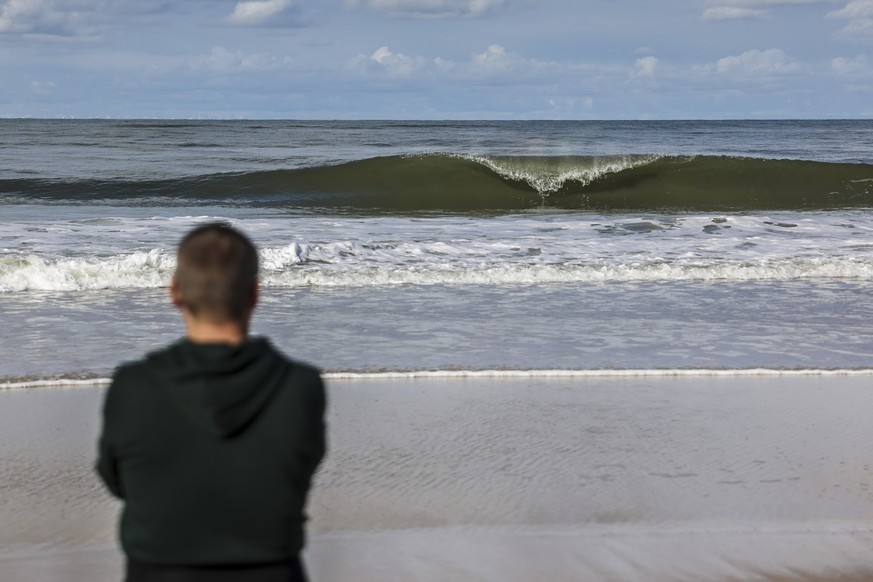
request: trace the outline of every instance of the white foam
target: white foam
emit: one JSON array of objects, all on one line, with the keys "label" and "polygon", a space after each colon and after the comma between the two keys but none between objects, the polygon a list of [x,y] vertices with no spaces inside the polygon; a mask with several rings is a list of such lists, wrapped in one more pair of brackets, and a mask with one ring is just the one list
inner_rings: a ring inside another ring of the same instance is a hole
[{"label": "white foam", "polygon": [[[287,247],[265,250],[261,280],[264,286],[287,288],[316,287],[337,288],[406,285],[505,285],[673,281],[773,281],[827,279],[873,279],[873,259],[843,258],[763,259],[752,262],[717,260],[707,264],[694,258],[669,262],[656,258],[632,263],[556,264],[483,264],[474,257],[463,257],[462,251],[454,252],[449,244],[411,245],[401,251],[406,260],[398,259],[396,252],[377,251],[360,253],[360,244],[339,243],[317,247],[295,243]],[[34,255],[0,261],[0,293],[31,291],[71,291],[156,288],[166,286],[175,268],[175,258],[156,249],[152,251],[100,258],[45,259]],[[432,260],[438,254],[442,260]]]},{"label": "white foam", "polygon": [[[489,218],[465,217],[436,217],[430,218],[386,217],[314,219],[302,217],[250,219],[236,222],[261,245],[263,284],[268,287],[358,287],[400,285],[505,285],[665,281],[780,281],[798,279],[873,279],[873,218],[863,213],[843,213],[807,213],[772,216],[636,216],[524,215]],[[0,236],[0,292],[154,288],[166,285],[176,264],[172,251],[161,245],[174,240],[190,225],[202,222],[202,217],[163,219],[148,217],[115,224],[108,220],[83,226],[80,221],[47,223],[36,236],[26,228],[13,229],[7,238]],[[19,245],[29,236],[26,250]]]},{"label": "white foam", "polygon": [[83,387],[104,386],[111,382],[110,378],[99,377],[90,379],[72,379],[54,378],[4,382],[0,383],[0,390],[13,390],[39,388],[70,388]]},{"label": "white foam", "polygon": [[0,292],[41,291],[75,291],[101,289],[146,288],[159,287],[167,283],[175,267],[175,258],[157,249],[146,252],[137,252],[101,258],[96,257],[49,259],[31,254],[21,258],[5,258],[0,264]]},{"label": "white foam", "polygon": [[809,376],[873,376],[873,369],[778,369],[752,368],[750,369],[588,369],[524,370],[432,370],[388,372],[336,372],[323,374],[326,379],[337,380],[402,379],[527,378],[533,379],[542,378],[647,378],[694,377],[776,377]]},{"label": "white foam", "polygon": [[761,261],[755,264],[724,262],[707,265],[692,262],[685,264],[652,263],[585,265],[527,265],[488,266],[438,265],[417,267],[378,267],[346,270],[314,269],[265,273],[262,279],[266,287],[359,287],[405,285],[517,285],[540,284],[675,281],[779,281],[809,279],[868,279],[873,277],[873,261],[859,261],[851,259],[821,260]]},{"label": "white foam", "polygon": [[470,156],[466,158],[485,166],[504,178],[515,181],[525,182],[541,194],[546,195],[557,192],[568,182],[573,181],[586,186],[601,177],[648,164],[657,160],[658,156],[629,156],[618,156],[579,158],[500,157],[486,156]]},{"label": "white foam", "polygon": [[[322,374],[323,379],[334,381],[383,380],[470,379],[532,379],[643,378],[715,377],[728,378],[751,377],[755,378],[778,377],[860,377],[873,376],[873,368],[853,369],[784,369],[750,368],[746,369],[577,369],[511,370],[419,370],[372,372],[352,372],[348,371],[326,372]],[[104,386],[112,382],[110,377],[97,377],[86,379],[50,378],[0,382],[0,390],[14,390],[38,388],[67,388]]]}]

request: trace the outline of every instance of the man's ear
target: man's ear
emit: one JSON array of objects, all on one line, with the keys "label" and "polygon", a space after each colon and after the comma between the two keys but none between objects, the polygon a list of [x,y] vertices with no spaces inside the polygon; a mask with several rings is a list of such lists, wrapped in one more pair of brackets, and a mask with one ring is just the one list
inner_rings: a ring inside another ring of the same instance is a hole
[{"label": "man's ear", "polygon": [[184,303],[177,279],[173,276],[170,283],[169,288],[170,298],[173,305],[181,310],[184,306]]}]

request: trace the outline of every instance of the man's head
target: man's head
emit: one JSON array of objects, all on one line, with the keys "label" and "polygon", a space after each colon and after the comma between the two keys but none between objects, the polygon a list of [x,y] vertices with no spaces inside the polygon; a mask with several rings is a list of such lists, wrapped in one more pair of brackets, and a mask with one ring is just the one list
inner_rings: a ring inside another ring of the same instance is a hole
[{"label": "man's head", "polygon": [[174,304],[185,309],[195,318],[216,323],[237,323],[246,324],[257,300],[258,255],[255,245],[242,233],[225,223],[211,223],[193,229],[180,242],[177,253],[177,266],[171,289]]}]

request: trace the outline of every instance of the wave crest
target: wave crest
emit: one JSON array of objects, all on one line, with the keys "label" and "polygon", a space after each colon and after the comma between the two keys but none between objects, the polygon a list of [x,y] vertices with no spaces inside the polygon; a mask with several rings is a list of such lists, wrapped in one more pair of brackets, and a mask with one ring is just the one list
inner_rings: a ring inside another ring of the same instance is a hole
[{"label": "wave crest", "polygon": [[605,176],[633,169],[657,161],[658,156],[627,155],[612,157],[527,157],[523,156],[501,157],[472,156],[468,158],[489,168],[501,177],[512,181],[525,183],[541,195],[547,195],[559,192],[572,184],[582,188]]}]

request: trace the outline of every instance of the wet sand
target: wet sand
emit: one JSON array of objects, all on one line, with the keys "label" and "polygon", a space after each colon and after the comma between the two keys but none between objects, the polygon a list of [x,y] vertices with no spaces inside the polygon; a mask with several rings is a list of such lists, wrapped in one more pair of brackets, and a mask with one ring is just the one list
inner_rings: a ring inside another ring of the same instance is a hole
[{"label": "wet sand", "polygon": [[[313,581],[381,580],[873,580],[873,376],[703,377],[671,378],[518,378],[350,380],[330,381],[330,452],[310,499],[310,543],[305,555]],[[120,580],[121,558],[114,543],[116,505],[102,489],[91,469],[102,388],[0,390],[0,580]]]}]

